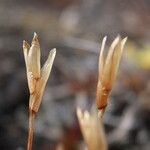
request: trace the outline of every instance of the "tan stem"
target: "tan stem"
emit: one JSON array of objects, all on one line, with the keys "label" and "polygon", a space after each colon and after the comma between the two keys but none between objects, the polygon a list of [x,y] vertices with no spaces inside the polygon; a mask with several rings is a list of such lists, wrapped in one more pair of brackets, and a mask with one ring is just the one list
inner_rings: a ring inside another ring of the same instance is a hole
[{"label": "tan stem", "polygon": [[34,125],[35,113],[35,112],[29,109],[29,126],[28,133],[28,137],[27,150],[32,150],[33,134]]}]

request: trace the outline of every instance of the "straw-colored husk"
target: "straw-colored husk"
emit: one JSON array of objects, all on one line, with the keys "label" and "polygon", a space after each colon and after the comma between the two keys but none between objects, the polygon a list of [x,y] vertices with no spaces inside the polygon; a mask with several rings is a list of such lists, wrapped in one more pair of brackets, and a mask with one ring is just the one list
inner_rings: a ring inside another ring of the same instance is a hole
[{"label": "straw-colored husk", "polygon": [[107,100],[110,93],[111,92],[114,81],[115,80],[119,65],[123,50],[125,43],[127,39],[128,38],[121,39],[119,35],[112,43],[109,49],[107,56],[105,58],[104,56],[105,42],[106,44],[107,37],[104,37],[102,42],[101,49],[99,57],[98,75],[97,91],[96,96],[96,101],[98,109],[101,111],[103,110],[104,112],[106,105],[107,107]]},{"label": "straw-colored husk", "polygon": [[23,41],[23,49],[26,67],[27,77],[29,90],[30,94],[29,105],[29,126],[28,137],[27,150],[32,150],[33,133],[34,123],[35,116],[40,106],[42,98],[45,88],[46,84],[50,74],[53,63],[56,53],[56,49],[51,50],[47,59],[41,70],[40,57],[40,45],[38,39],[38,37],[36,33],[34,33],[34,36],[32,40],[31,46],[25,41]]}]

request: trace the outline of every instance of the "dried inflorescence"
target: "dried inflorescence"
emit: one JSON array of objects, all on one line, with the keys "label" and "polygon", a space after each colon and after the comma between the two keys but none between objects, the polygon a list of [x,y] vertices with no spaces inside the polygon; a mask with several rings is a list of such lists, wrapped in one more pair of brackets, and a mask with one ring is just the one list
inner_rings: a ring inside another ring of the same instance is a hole
[{"label": "dried inflorescence", "polygon": [[105,135],[102,123],[102,118],[99,118],[96,109],[92,109],[91,112],[86,111],[82,112],[80,108],[77,108],[77,115],[79,122],[80,128],[82,132],[84,139],[85,143],[86,142],[88,150],[107,150],[107,144]]},{"label": "dried inflorescence", "polygon": [[29,128],[28,137],[27,150],[32,150],[33,132],[35,115],[38,111],[40,105],[47,81],[49,77],[53,63],[56,53],[56,49],[51,50],[47,59],[45,63],[41,69],[40,58],[40,45],[38,39],[38,37],[36,33],[34,33],[34,36],[32,41],[31,46],[25,41],[23,41],[23,49],[27,73],[27,77],[29,90],[30,94],[29,105]]},{"label": "dried inflorescence", "polygon": [[118,68],[119,64],[122,54],[125,43],[127,39],[128,38],[121,39],[119,35],[112,43],[109,49],[108,53],[106,57],[104,57],[104,50],[107,37],[104,37],[102,42],[100,54],[99,59],[98,76],[97,91],[96,96],[96,100],[97,106],[100,111],[104,111],[106,106],[107,106],[107,100],[110,93],[112,89],[113,84],[116,77],[116,75]]},{"label": "dried inflorescence", "polygon": [[30,45],[25,41],[23,41],[23,49],[26,66],[27,74],[28,85],[30,94],[29,106],[32,111],[37,112],[41,103],[41,101],[46,84],[50,74],[53,63],[56,53],[56,49],[51,50],[47,59],[45,63],[41,69],[40,58],[40,45],[38,39],[38,37],[36,33],[34,33],[34,36],[31,44],[31,48]]}]

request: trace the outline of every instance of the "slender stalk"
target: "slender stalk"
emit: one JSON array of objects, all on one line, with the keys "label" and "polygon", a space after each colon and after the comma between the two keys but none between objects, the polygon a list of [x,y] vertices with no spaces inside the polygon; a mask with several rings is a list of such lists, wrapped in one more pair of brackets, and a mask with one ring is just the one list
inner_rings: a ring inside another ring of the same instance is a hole
[{"label": "slender stalk", "polygon": [[28,137],[27,150],[32,150],[32,146],[33,136],[34,122],[35,116],[35,112],[29,109],[29,124],[28,133]]}]

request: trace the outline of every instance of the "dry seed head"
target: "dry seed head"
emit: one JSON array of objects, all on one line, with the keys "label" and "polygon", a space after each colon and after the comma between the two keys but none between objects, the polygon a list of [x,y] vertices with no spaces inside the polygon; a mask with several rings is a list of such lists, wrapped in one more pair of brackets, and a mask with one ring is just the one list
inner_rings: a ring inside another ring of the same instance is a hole
[{"label": "dry seed head", "polygon": [[29,106],[32,111],[37,112],[39,108],[43,94],[46,84],[50,74],[53,63],[56,53],[56,49],[51,50],[49,54],[48,58],[42,68],[41,70],[40,57],[40,45],[38,39],[38,37],[36,33],[34,33],[34,36],[32,40],[31,47],[30,46],[26,41],[23,41],[23,46],[24,56],[26,65],[28,84],[30,93],[30,97]]},{"label": "dry seed head", "polygon": [[83,135],[84,139],[85,143],[86,142],[88,149],[89,150],[107,150],[107,144],[105,135],[103,127],[101,118],[98,118],[98,114],[96,110],[95,109],[90,112],[86,111],[82,112],[80,108],[77,108],[77,115],[81,131]]},{"label": "dry seed head", "polygon": [[114,81],[116,77],[117,72],[119,65],[123,50],[125,43],[127,39],[128,38],[121,39],[119,35],[112,43],[110,47],[107,55],[105,59],[104,56],[104,50],[107,37],[104,37],[102,43],[99,59],[99,64],[98,79],[97,88],[96,101],[98,109],[105,109],[105,108],[107,105],[107,101],[108,97],[113,85]]}]

